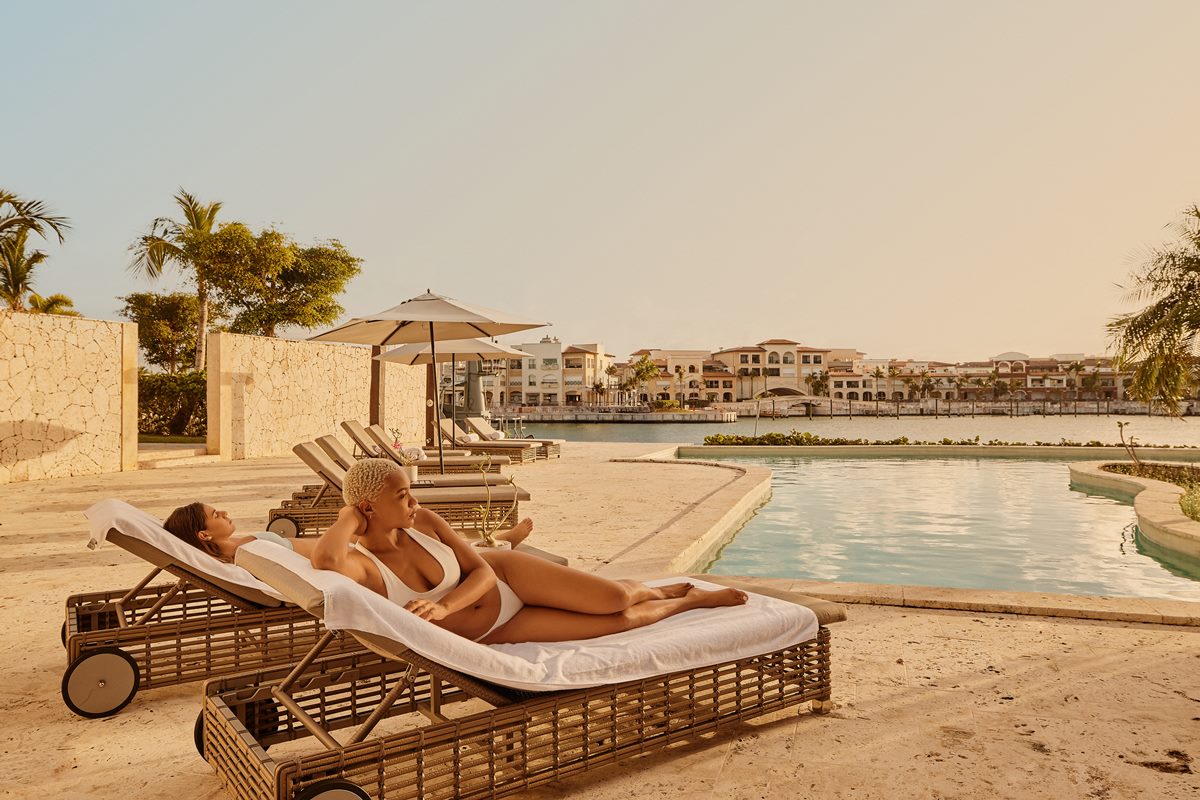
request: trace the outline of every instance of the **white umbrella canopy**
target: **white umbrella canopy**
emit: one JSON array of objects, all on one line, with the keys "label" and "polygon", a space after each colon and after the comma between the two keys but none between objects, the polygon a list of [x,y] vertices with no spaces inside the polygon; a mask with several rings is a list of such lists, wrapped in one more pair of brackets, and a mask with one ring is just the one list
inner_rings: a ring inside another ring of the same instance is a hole
[{"label": "white umbrella canopy", "polygon": [[[394,307],[370,316],[354,318],[338,327],[309,338],[314,341],[329,341],[384,346],[424,342],[429,342],[431,362],[439,361],[435,341],[458,340],[481,336],[491,337],[544,326],[550,323],[524,320],[502,311],[460,302],[451,298],[435,294],[427,290],[425,294],[410,299]],[[439,469],[444,474],[444,463],[440,426],[440,402],[434,402],[436,429],[434,435],[439,447]]]},{"label": "white umbrella canopy", "polygon": [[492,337],[548,325],[550,323],[525,320],[502,311],[466,303],[428,292],[370,316],[353,318],[343,325],[309,338],[316,341],[333,341],[384,346],[423,342],[435,341],[468,339],[481,336]]},{"label": "white umbrella canopy", "polygon": [[[514,357],[526,357],[528,353],[499,343],[475,339],[464,340],[449,340],[437,342],[437,362],[499,360]],[[406,365],[425,365],[433,363],[432,346],[428,341],[400,346],[374,357],[376,360],[399,363]]]}]

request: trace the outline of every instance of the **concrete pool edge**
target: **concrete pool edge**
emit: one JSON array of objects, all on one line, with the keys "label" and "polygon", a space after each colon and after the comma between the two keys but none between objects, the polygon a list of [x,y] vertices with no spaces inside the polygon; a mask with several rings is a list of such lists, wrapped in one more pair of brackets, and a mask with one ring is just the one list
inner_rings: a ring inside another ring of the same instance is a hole
[{"label": "concrete pool edge", "polygon": [[[612,561],[598,572],[607,575],[637,578],[659,577],[669,574],[693,574],[704,568],[715,554],[771,496],[769,468],[688,459],[693,452],[710,453],[715,449],[749,456],[754,449],[775,452],[781,449],[797,451],[864,449],[912,452],[913,446],[857,448],[838,447],[758,448],[737,447],[711,448],[685,445],[658,450],[636,459],[619,459],[633,463],[692,465],[745,471],[644,541]],[[1166,599],[1077,595],[921,586],[917,585],[861,583],[738,575],[746,580],[837,602],[958,611],[995,613],[1200,627],[1200,602]],[[1115,482],[1106,488],[1135,494]],[[1126,481],[1128,477],[1100,472],[1102,476]],[[1045,453],[1045,447],[1027,447],[1020,450]],[[1098,448],[1070,448],[1090,451],[1094,457]]]},{"label": "concrete pool edge", "polygon": [[1178,501],[1185,490],[1174,484],[1162,481],[1125,475],[1105,471],[1100,468],[1112,461],[1091,461],[1069,465],[1072,484],[1081,487],[1113,491],[1133,498],[1135,512],[1141,534],[1159,546],[1194,558],[1200,558],[1200,523],[1183,514]]}]

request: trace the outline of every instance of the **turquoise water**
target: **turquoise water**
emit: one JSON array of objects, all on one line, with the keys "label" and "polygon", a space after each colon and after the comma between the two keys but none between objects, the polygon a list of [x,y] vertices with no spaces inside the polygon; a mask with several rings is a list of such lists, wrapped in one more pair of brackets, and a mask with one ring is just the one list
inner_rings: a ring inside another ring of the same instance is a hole
[{"label": "turquoise water", "polygon": [[877,458],[859,459],[765,457],[727,459],[764,465],[773,470],[773,496],[723,550],[708,571],[719,574],[806,578],[837,581],[914,584],[949,587],[1200,600],[1200,562],[1163,551],[1139,535],[1130,502],[1071,489],[1066,462],[1029,460]]}]

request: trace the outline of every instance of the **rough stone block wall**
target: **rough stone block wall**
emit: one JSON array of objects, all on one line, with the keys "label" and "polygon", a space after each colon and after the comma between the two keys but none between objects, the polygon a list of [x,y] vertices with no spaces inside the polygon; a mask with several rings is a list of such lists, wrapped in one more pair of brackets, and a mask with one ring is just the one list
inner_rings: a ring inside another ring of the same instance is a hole
[{"label": "rough stone block wall", "polygon": [[[215,416],[228,413],[229,427],[228,457],[235,459],[290,455],[295,444],[331,433],[348,442],[339,425],[345,419],[369,420],[370,348],[349,345],[299,341],[221,333],[214,335],[216,347],[210,347],[209,378],[210,452]],[[412,426],[424,404],[424,374],[421,368],[385,365],[385,427],[402,427],[412,440],[420,436],[420,425]],[[213,381],[228,381],[228,392],[212,392]],[[219,397],[227,398],[228,409],[213,409],[212,402]],[[223,443],[218,449],[225,455]]]},{"label": "rough stone block wall", "polygon": [[[51,315],[0,312],[0,483],[113,472],[136,465],[136,350],[130,365],[129,342],[136,342],[136,325]],[[134,410],[133,430],[127,430],[130,401]],[[132,371],[133,387],[124,385]]]}]

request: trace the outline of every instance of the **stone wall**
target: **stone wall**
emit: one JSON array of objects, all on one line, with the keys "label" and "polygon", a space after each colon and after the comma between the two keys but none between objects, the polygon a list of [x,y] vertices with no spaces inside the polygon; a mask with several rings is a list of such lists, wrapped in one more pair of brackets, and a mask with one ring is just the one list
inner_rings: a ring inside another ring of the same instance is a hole
[{"label": "stone wall", "polygon": [[137,337],[135,324],[50,315],[0,312],[0,483],[132,470],[137,468]]},{"label": "stone wall", "polygon": [[[340,428],[341,421],[355,418],[365,423],[369,420],[370,349],[360,346],[213,333],[208,343],[208,452],[233,460],[291,454],[294,444],[328,434],[337,434],[347,445],[349,441]],[[424,368],[384,365],[385,397],[384,426],[400,429],[404,440],[417,441],[422,435],[424,407]]]}]

